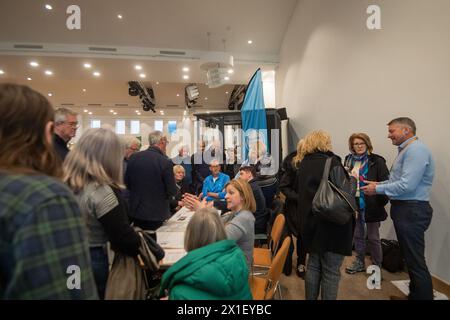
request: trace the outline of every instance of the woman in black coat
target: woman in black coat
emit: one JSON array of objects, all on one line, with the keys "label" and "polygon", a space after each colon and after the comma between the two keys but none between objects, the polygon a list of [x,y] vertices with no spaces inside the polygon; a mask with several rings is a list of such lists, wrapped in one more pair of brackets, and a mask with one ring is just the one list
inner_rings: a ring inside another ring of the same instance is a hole
[{"label": "woman in black coat", "polygon": [[329,134],[321,130],[312,132],[305,136],[302,151],[303,158],[299,165],[297,178],[298,186],[298,211],[304,221],[302,233],[304,246],[309,255],[305,279],[305,287],[306,299],[311,300],[317,299],[320,291],[322,300],[336,300],[340,278],[340,269],[345,256],[352,256],[352,245],[354,218],[351,218],[345,225],[338,225],[317,217],[312,211],[312,202],[321,181],[326,160],[332,156],[329,178],[338,188],[352,194],[349,177],[341,163],[340,158],[331,152],[331,138]]},{"label": "woman in black coat", "polygon": [[[306,257],[306,253],[303,244],[303,240],[301,235],[301,231],[303,223],[301,217],[298,212],[298,208],[297,204],[298,198],[297,186],[298,188],[297,177],[297,169],[301,160],[301,147],[303,144],[303,140],[300,140],[297,145],[297,150],[289,154],[283,161],[281,169],[281,176],[279,185],[279,189],[285,195],[284,211],[286,219],[287,231],[289,235],[293,235],[297,238],[296,245],[297,260],[296,271],[297,276],[304,278],[306,269],[305,265]],[[284,271],[285,275],[290,275],[292,267],[292,256],[294,249],[292,241],[285,264]]]},{"label": "woman in black coat", "polygon": [[363,192],[359,192],[359,188],[365,185],[364,180],[377,181],[384,181],[389,179],[389,172],[384,158],[376,154],[372,153],[373,149],[369,136],[363,133],[353,133],[349,139],[349,149],[351,153],[345,157],[344,165],[348,172],[358,180],[356,195],[356,202],[359,208],[359,214],[356,223],[354,238],[356,257],[352,265],[346,268],[346,273],[353,274],[359,272],[365,272],[366,238],[367,236],[372,263],[381,267],[382,261],[382,252],[379,232],[380,222],[387,218],[387,213],[384,207],[388,203],[388,198],[383,195],[366,196]]}]

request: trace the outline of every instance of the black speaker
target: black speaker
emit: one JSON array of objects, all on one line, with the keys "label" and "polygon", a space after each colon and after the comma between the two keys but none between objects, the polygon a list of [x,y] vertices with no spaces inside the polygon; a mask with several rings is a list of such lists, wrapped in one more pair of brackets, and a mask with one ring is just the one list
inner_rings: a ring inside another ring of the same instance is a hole
[{"label": "black speaker", "polygon": [[280,117],[280,120],[284,120],[288,119],[287,115],[286,108],[277,108],[277,111]]}]

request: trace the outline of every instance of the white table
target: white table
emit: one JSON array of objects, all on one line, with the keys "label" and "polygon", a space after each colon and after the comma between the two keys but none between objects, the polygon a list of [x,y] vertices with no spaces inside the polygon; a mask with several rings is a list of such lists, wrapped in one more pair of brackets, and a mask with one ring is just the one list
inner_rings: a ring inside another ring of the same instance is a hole
[{"label": "white table", "polygon": [[165,250],[165,256],[161,263],[161,267],[168,267],[172,265],[184,256],[187,253],[184,249],[184,235],[189,221],[194,213],[194,212],[184,207],[177,212],[159,228],[156,230],[157,242]]}]

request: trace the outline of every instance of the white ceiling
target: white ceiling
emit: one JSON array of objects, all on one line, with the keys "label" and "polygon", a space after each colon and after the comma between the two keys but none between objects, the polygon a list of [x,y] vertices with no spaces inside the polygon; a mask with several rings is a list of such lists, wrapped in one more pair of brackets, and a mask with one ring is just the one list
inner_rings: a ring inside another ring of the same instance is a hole
[{"label": "white ceiling", "polygon": [[[129,97],[127,82],[131,80],[139,80],[152,85],[155,92],[156,108],[184,110],[184,86],[192,82],[198,83],[201,95],[198,103],[207,109],[222,109],[226,107],[233,84],[245,84],[258,67],[264,70],[275,70],[282,41],[297,0],[100,0],[56,1],[18,0],[12,1],[0,0],[0,68],[5,74],[0,75],[0,82],[10,81],[27,84],[45,94],[50,92],[54,95],[48,98],[56,105],[73,104],[74,108],[84,108],[92,104],[102,104],[95,110],[107,114],[107,109],[118,104],[129,104],[122,107],[123,113],[134,114],[135,109],[141,107],[137,97]],[[234,72],[230,77],[229,84],[212,90],[205,86],[206,74],[200,67],[205,62],[219,62],[221,56],[234,56]],[[67,30],[66,25],[66,7],[76,3],[81,9],[81,30]],[[115,48],[115,52],[101,53],[88,51],[93,46]],[[42,45],[43,49],[23,49],[13,48],[18,44]],[[161,50],[183,51],[183,55],[159,54]],[[39,68],[32,68],[28,63],[33,60],[39,62]],[[92,69],[88,70],[83,67],[84,62],[92,63]],[[46,68],[54,71],[52,76],[43,75]],[[53,5],[53,10],[49,11],[43,8],[46,3]],[[102,74],[98,78],[91,75],[96,69]],[[139,72],[134,69],[137,63],[144,69]],[[190,70],[186,73],[181,70],[186,65]],[[183,80],[183,74],[189,74],[189,80]],[[146,79],[139,78],[139,73],[145,73]],[[124,16],[121,20],[117,18],[118,13]],[[251,46],[246,42],[251,39]]]}]

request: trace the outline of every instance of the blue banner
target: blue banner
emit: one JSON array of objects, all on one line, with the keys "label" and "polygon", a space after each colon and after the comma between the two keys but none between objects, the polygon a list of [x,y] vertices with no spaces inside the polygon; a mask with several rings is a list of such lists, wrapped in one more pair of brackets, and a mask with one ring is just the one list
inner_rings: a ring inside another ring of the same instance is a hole
[{"label": "blue banner", "polygon": [[[244,132],[243,143],[244,141],[243,160],[247,160],[249,157],[249,150],[255,149],[256,155],[254,156],[258,157],[267,151],[267,130],[266,115],[263,92],[263,87],[260,68],[258,69],[252,77],[248,85],[241,110],[242,125],[242,129]],[[251,159],[252,161],[256,159]]]}]

